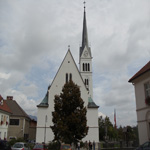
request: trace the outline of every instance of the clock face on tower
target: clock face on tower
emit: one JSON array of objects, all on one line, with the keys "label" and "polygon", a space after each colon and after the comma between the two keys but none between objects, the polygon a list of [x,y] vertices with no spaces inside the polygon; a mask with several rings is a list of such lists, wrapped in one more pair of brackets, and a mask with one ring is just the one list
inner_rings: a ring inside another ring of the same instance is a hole
[{"label": "clock face on tower", "polygon": [[86,57],[88,56],[88,52],[86,50],[84,53],[85,58]]}]

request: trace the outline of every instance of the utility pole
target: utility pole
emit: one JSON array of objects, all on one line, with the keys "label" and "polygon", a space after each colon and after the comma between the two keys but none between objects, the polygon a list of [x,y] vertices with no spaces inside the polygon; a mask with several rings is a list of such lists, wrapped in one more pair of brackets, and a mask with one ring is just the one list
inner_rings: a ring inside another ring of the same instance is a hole
[{"label": "utility pole", "polygon": [[46,126],[47,118],[47,114],[45,117],[45,127],[44,140],[44,145],[46,141]]}]

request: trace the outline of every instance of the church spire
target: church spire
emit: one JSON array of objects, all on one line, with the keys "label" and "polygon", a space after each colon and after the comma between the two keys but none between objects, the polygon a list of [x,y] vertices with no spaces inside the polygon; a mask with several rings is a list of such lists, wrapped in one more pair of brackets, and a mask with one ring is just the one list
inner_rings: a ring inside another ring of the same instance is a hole
[{"label": "church spire", "polygon": [[86,3],[84,0],[84,11],[83,24],[82,38],[82,44],[80,54],[81,57],[83,51],[85,47],[86,45],[88,49],[88,36],[87,29],[86,18],[86,14],[85,7],[86,9],[85,4]]}]

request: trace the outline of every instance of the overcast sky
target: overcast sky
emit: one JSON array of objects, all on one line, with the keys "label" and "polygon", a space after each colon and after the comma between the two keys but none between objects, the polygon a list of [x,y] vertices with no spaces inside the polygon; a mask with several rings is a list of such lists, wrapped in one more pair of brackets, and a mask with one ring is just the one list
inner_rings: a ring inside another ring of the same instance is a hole
[{"label": "overcast sky", "polygon": [[[77,65],[79,61],[79,47],[81,42],[83,19],[83,0],[0,0],[0,93],[4,99],[8,95],[13,97],[28,114],[33,115],[37,115],[37,109],[36,105],[39,104],[46,94],[47,88],[51,83],[68,49],[69,44],[73,56]],[[86,0],[86,12],[88,31],[88,36],[93,58],[93,82],[94,100],[96,104],[100,106],[99,111],[100,114],[107,115],[114,124],[113,117],[114,109],[116,109],[117,123],[118,127],[120,125],[124,126],[129,125],[133,126],[137,124],[134,89],[134,86],[127,81],[150,60],[150,0]]]}]

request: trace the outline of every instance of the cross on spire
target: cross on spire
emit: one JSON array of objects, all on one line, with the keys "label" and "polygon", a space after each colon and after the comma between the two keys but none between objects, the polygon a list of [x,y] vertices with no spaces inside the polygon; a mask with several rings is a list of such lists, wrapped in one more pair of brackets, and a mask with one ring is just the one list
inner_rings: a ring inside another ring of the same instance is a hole
[{"label": "cross on spire", "polygon": [[85,1],[83,2],[84,6],[84,12],[86,7],[85,5],[87,3]]},{"label": "cross on spire", "polygon": [[68,45],[68,50],[70,50],[70,45]]}]

